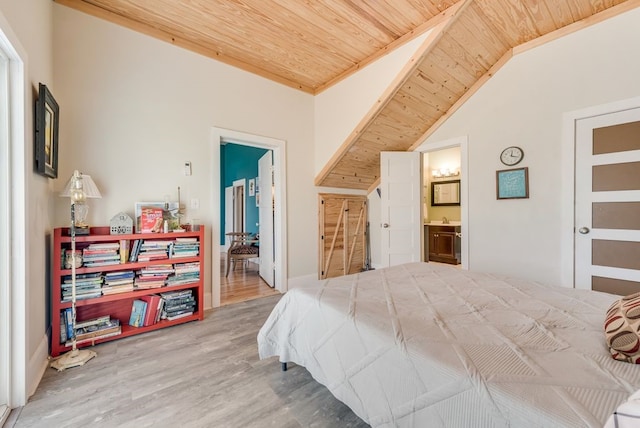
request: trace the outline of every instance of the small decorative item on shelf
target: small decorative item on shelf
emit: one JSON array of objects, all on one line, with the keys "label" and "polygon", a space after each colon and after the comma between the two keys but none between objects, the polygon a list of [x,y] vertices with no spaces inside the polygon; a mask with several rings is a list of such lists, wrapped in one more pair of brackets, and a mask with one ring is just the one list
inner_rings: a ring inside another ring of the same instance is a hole
[{"label": "small decorative item on shelf", "polygon": [[133,219],[124,212],[120,212],[110,219],[110,234],[114,235],[119,234],[133,234]]},{"label": "small decorative item on shelf", "polygon": [[[64,268],[67,269],[71,269],[74,262],[74,258],[72,253],[71,250],[69,250],[65,252],[65,257]],[[75,267],[79,269],[82,265],[83,261],[82,255],[82,251],[80,250],[76,250],[75,253]]]}]

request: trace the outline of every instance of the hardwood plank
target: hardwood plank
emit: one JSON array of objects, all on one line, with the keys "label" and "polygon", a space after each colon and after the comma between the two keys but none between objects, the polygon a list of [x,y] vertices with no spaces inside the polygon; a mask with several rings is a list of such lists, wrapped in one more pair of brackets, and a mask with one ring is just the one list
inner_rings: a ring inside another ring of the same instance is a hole
[{"label": "hardwood plank", "polygon": [[35,393],[24,407],[15,410],[14,426],[18,428],[102,426],[109,427],[133,426],[254,427],[274,426],[283,427],[368,427],[351,410],[334,398],[326,388],[315,381],[304,368],[289,363],[289,371],[282,372],[276,358],[259,361],[256,346],[257,332],[281,296],[273,296],[219,308],[207,313],[204,321],[190,323],[92,347],[99,355],[83,366],[59,372],[48,368]]}]

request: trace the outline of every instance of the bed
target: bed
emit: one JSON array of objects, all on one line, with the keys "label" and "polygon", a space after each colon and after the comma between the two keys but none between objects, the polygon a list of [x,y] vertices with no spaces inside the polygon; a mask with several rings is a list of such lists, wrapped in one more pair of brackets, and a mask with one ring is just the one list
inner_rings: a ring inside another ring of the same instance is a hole
[{"label": "bed", "polygon": [[615,409],[640,387],[640,366],[613,360],[605,343],[603,321],[608,307],[618,296],[598,292],[547,286],[533,282],[428,263],[412,263],[323,281],[288,291],[274,308],[258,335],[258,348],[261,359],[277,356],[282,363],[291,362],[303,366],[321,383],[365,421],[375,427],[484,427],[503,426],[526,427],[602,427]]}]

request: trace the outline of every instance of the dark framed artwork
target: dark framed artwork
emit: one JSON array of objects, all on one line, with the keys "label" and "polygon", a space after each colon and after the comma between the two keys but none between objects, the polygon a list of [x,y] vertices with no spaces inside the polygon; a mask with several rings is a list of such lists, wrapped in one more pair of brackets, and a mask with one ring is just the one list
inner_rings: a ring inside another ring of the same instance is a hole
[{"label": "dark framed artwork", "polygon": [[58,154],[59,106],[51,93],[45,85],[40,82],[38,98],[35,108],[35,162],[37,172],[45,176],[52,178],[57,178],[58,172]]},{"label": "dark framed artwork", "polygon": [[518,199],[529,198],[528,171],[528,167],[513,169],[496,171],[496,185],[497,199]]}]

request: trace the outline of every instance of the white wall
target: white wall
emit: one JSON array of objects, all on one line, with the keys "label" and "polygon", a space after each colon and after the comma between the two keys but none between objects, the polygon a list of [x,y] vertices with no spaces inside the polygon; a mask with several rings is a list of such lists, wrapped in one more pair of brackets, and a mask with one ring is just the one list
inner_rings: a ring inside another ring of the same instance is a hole
[{"label": "white wall", "polygon": [[33,392],[46,366],[47,346],[45,330],[48,325],[46,299],[48,285],[47,268],[50,262],[50,239],[52,231],[53,204],[50,192],[53,186],[53,181],[34,172],[33,107],[37,94],[39,81],[45,84],[55,93],[53,75],[51,41],[52,35],[52,2],[37,0],[0,0],[0,11],[10,26],[26,55],[25,62],[27,75],[25,136],[24,147],[17,147],[18,151],[23,149],[25,158],[26,216],[27,231],[18,231],[24,235],[27,256],[26,261],[25,284],[11,284],[11,287],[26,287],[26,308],[12,308],[23,313],[25,325],[26,337],[25,362],[26,372],[15,372],[15,366],[12,375],[24,379],[25,391],[18,391],[18,395],[12,399],[12,405],[23,405],[26,401],[26,395]]},{"label": "white wall", "polygon": [[[54,8],[54,35],[56,96],[61,106],[61,179],[56,184],[56,190],[61,189],[74,169],[90,174],[100,188],[104,198],[91,201],[90,223],[105,226],[111,217],[121,210],[132,215],[135,201],[162,201],[167,193],[175,200],[180,185],[182,203],[194,198],[200,199],[200,210],[193,211],[187,206],[186,219],[198,218],[208,227],[222,228],[217,224],[210,224],[214,210],[219,210],[220,202],[210,199],[212,176],[220,171],[211,171],[212,155],[211,130],[213,126],[284,140],[287,144],[287,188],[289,277],[305,275],[316,271],[316,216],[316,198],[313,183],[313,102],[312,96],[152,38],[56,4]],[[68,201],[61,200],[57,202],[56,227],[68,224]],[[184,177],[183,161],[192,161],[192,176]],[[207,275],[205,286],[207,302],[211,302],[211,277]],[[207,254],[211,254],[211,243],[207,242]]]},{"label": "white wall", "polygon": [[[562,113],[640,95],[640,57],[635,54],[640,46],[640,8],[514,57],[433,135],[426,141],[434,142],[465,135],[469,137],[469,221],[470,269],[503,273],[554,284],[561,284],[561,225],[562,215],[560,190],[563,164],[561,160]],[[496,201],[495,171],[507,168],[498,161],[501,150],[511,144],[524,148],[525,156],[520,166],[529,166],[530,199]]]}]

